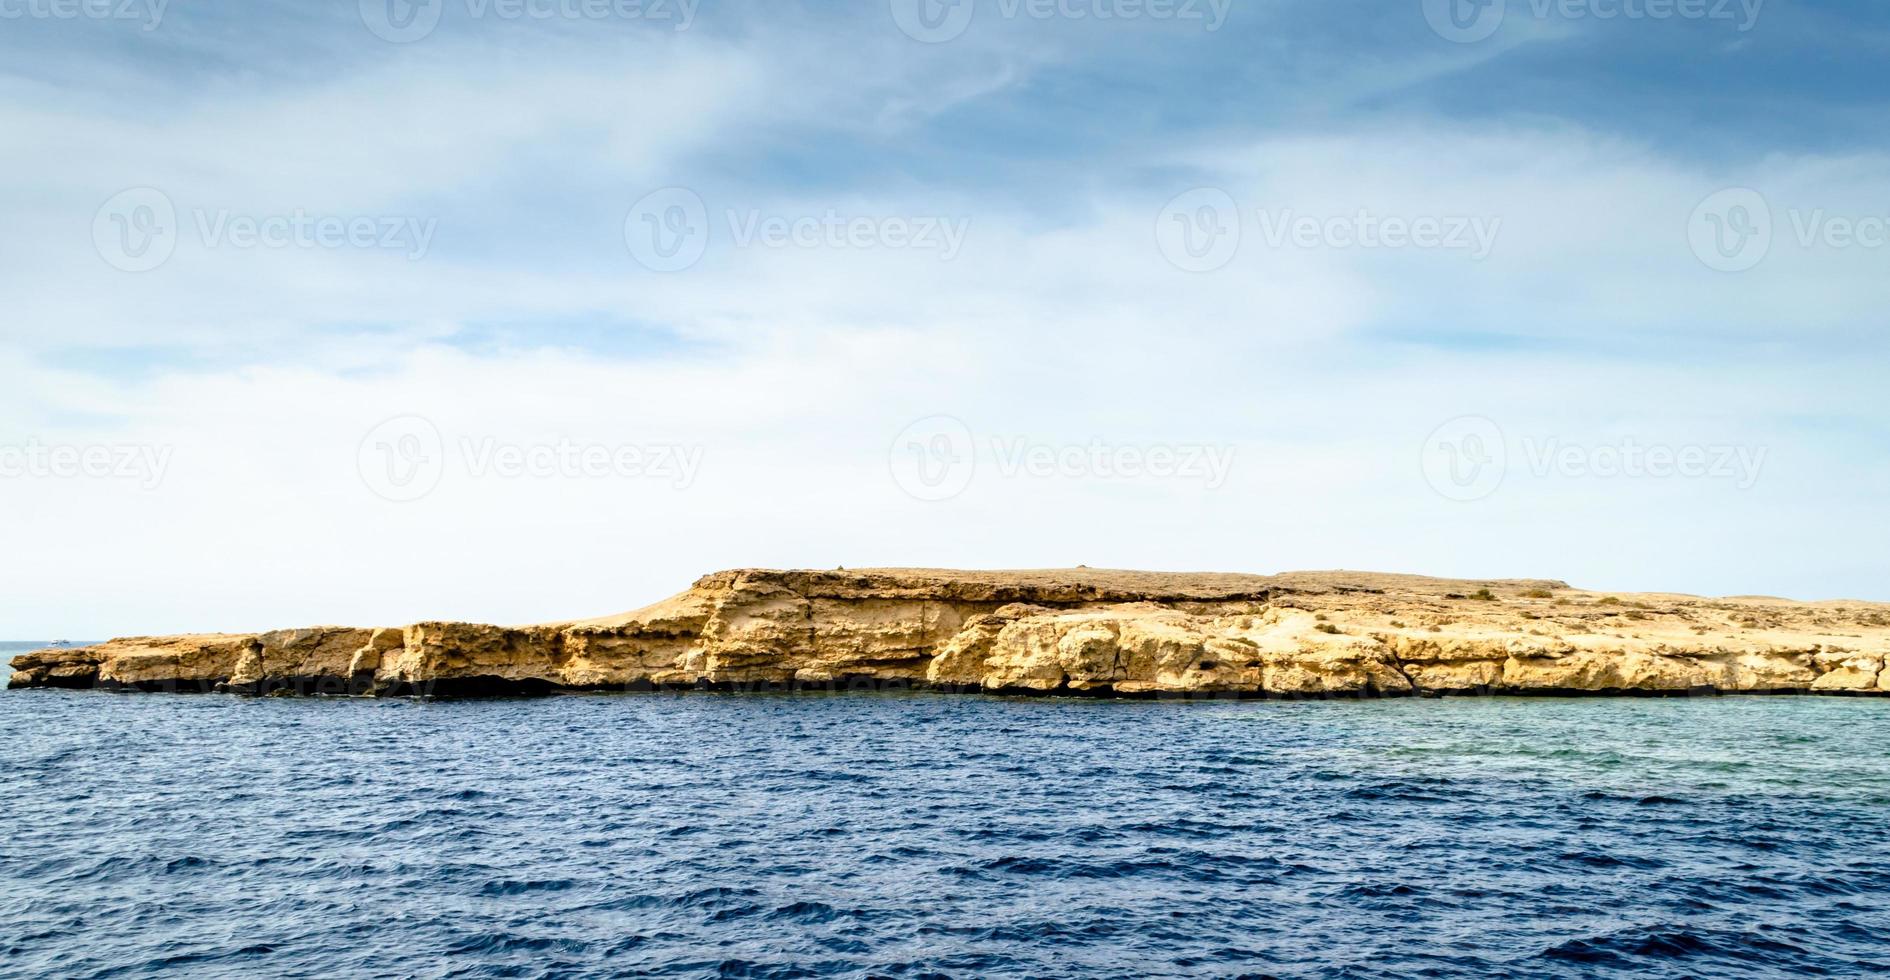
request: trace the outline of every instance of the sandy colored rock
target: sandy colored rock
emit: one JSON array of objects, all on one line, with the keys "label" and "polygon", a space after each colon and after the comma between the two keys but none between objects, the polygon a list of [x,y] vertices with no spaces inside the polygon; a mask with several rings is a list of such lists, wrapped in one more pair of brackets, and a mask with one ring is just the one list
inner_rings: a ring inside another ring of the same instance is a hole
[{"label": "sandy colored rock", "polygon": [[833,571],[732,570],[705,576],[682,594],[629,613],[582,621],[516,627],[440,622],[376,628],[317,627],[256,634],[129,638],[87,648],[38,651],[14,658],[12,687],[105,687],[165,690],[301,690],[460,694],[583,689],[911,686],[988,692],[1311,697],[1483,693],[1635,693],[1760,692],[1890,693],[1890,607],[1880,603],[1586,592],[1549,579],[1472,581],[1368,573],[1184,574],[1080,569],[999,572],[916,569]]},{"label": "sandy colored rock", "polygon": [[347,672],[350,677],[378,672],[387,655],[405,647],[405,630],[394,628],[376,628],[368,632],[367,642],[352,653],[348,661]]},{"label": "sandy colored rock", "polygon": [[233,677],[244,658],[254,656],[256,639],[253,635],[195,634],[164,637],[137,637],[117,639],[92,647],[45,650],[15,658],[11,665],[18,671],[24,669],[30,678],[38,674],[44,678],[37,684],[24,683],[17,672],[8,686],[50,686],[132,688],[159,690],[209,690]]}]

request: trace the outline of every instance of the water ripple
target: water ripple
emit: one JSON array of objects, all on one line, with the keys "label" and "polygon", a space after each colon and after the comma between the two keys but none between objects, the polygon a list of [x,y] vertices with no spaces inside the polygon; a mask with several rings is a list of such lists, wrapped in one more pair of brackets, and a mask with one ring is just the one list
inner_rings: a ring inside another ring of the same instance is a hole
[{"label": "water ripple", "polygon": [[1890,761],[1890,702],[1803,698],[1636,700],[1480,699],[1345,703],[1174,703],[880,694],[832,696],[631,695],[481,702],[195,698],[28,691],[0,699],[0,922],[0,977],[826,977],[1513,977],[1871,975],[1890,969]]}]

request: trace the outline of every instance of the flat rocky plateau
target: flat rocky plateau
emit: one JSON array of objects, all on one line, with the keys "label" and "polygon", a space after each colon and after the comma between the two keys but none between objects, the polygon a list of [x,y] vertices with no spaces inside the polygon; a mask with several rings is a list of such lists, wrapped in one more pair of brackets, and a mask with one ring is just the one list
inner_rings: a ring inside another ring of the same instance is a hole
[{"label": "flat rocky plateau", "polygon": [[317,627],[259,633],[120,638],[91,647],[48,649],[15,657],[9,687],[102,688],[189,692],[501,695],[569,690],[926,688],[1007,693],[1296,697],[1552,693],[1890,693],[1890,604],[1588,592],[1551,580],[1460,580],[1340,571],[1259,576],[1076,569],[1022,571],[895,569],[815,571],[733,570],[706,575],[682,594],[634,612],[584,621],[511,627],[445,621],[381,628]]}]

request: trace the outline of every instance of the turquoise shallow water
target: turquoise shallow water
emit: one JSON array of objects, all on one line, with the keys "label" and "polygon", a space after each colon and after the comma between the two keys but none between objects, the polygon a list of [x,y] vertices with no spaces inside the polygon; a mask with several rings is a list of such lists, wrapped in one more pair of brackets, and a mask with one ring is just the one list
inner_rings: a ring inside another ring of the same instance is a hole
[{"label": "turquoise shallow water", "polygon": [[[0,641],[0,673],[5,673],[4,662],[21,653],[36,651],[51,646],[54,641]],[[67,646],[83,646],[98,641],[67,640]]]},{"label": "turquoise shallow water", "polygon": [[1,977],[192,976],[568,977],[606,975],[788,977],[1505,976],[1861,976],[1890,969],[1890,701],[1821,698],[1539,699],[1172,703],[901,694],[805,695],[654,694],[466,702],[228,698],[31,691],[0,696]]}]

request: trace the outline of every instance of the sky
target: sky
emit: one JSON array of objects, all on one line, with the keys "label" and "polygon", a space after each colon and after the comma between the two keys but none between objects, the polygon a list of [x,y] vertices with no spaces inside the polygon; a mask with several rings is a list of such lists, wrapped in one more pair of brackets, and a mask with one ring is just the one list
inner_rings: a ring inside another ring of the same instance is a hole
[{"label": "sky", "polygon": [[1890,6],[1834,0],[858,0],[251,0],[0,0],[0,637],[57,638],[459,619],[517,624],[593,616],[643,606],[725,567],[1101,567],[1258,572],[1332,568],[1565,580],[1585,588],[1890,600],[1890,342]]}]

